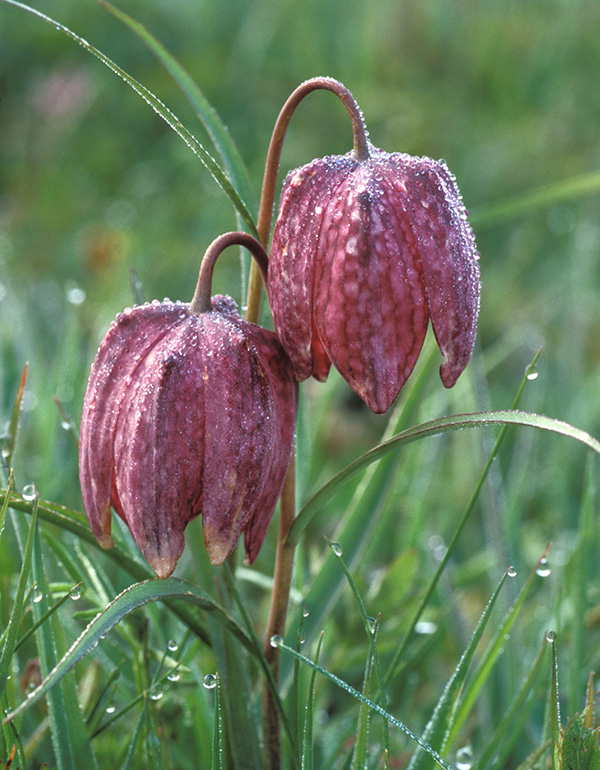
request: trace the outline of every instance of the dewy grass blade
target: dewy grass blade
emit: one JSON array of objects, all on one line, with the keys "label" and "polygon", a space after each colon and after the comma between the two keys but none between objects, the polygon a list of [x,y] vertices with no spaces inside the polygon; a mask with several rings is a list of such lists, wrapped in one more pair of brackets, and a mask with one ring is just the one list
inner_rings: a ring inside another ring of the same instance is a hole
[{"label": "dewy grass blade", "polygon": [[0,538],[1,538],[4,528],[6,514],[8,507],[8,503],[12,490],[14,483],[14,478],[13,473],[11,468],[8,479],[8,486],[1,504],[0,509]]},{"label": "dewy grass blade", "polygon": [[212,766],[212,770],[223,770],[223,734],[220,692],[221,687],[219,677],[217,672],[216,677],[216,685],[214,689],[215,696],[214,699],[214,714],[213,737],[212,745],[213,749]]},{"label": "dewy grass blade", "polygon": [[[55,761],[59,770],[78,770],[83,767],[93,769],[97,766],[79,705],[73,673],[60,681],[46,693],[46,701]],[[35,536],[32,563],[33,577],[37,586],[38,595],[33,607],[34,616],[38,626],[36,639],[42,674],[46,674],[56,666],[60,657],[67,650],[63,631],[58,616],[50,612],[49,595],[49,588],[46,580],[39,535],[36,530]]]},{"label": "dewy grass blade", "polygon": [[99,0],[100,4],[136,34],[157,57],[188,99],[217,149],[232,182],[242,199],[256,208],[253,190],[247,169],[236,146],[221,119],[198,86],[182,66],[144,26],[120,9],[103,0]]},{"label": "dewy grass blade", "polygon": [[373,448],[351,463],[328,482],[311,498],[299,513],[287,536],[291,542],[297,543],[302,533],[314,516],[331,497],[354,476],[389,452],[396,450],[401,445],[408,444],[420,439],[450,431],[493,426],[520,425],[549,431],[575,439],[600,455],[600,442],[588,433],[565,422],[542,415],[514,410],[500,410],[488,412],[463,414],[440,418],[421,424],[401,432],[393,438]]},{"label": "dewy grass blade", "polygon": [[4,439],[6,444],[2,446],[2,459],[6,469],[10,469],[16,443],[23,399],[28,371],[28,364],[25,364],[17,392],[8,426],[7,433]]},{"label": "dewy grass blade", "polygon": [[176,578],[168,578],[163,580],[151,580],[135,584],[126,589],[104,610],[97,615],[45,679],[30,695],[28,699],[6,717],[5,721],[9,721],[22,713],[53,687],[78,662],[93,649],[106,634],[121,620],[136,609],[151,602],[168,598],[176,598],[193,604],[210,613],[224,628],[232,633],[250,652],[254,652],[253,644],[236,622],[213,600],[196,586]]},{"label": "dewy grass blade", "polygon": [[550,691],[549,695],[550,699],[550,719],[551,737],[553,746],[552,757],[552,770],[562,770],[562,763],[559,756],[559,740],[561,723],[559,695],[558,672],[558,661],[556,647],[556,633],[553,631],[546,631],[546,640],[551,644],[552,656],[552,675]]},{"label": "dewy grass blade", "polygon": [[19,649],[28,638],[36,632],[38,628],[66,602],[68,601],[71,596],[71,592],[81,586],[81,583],[74,586],[65,594],[52,605],[48,607],[45,611],[23,635],[19,639],[15,646],[15,651]]},{"label": "dewy grass blade", "polygon": [[494,768],[504,767],[508,755],[516,744],[520,737],[521,731],[517,722],[526,720],[534,704],[534,699],[530,697],[527,705],[527,700],[537,684],[548,649],[548,642],[544,636],[537,658],[510,706],[495,729],[492,737],[486,747],[476,758],[473,770],[490,770]]},{"label": "dewy grass blade", "polygon": [[[90,528],[84,515],[66,507],[44,500],[38,503],[39,518],[71,532],[98,549],[100,548]],[[144,564],[136,561],[117,544],[110,549],[102,552],[138,582],[153,578],[151,570]],[[210,639],[205,627],[190,609],[177,602],[173,603],[167,599],[166,604],[204,643],[210,646]],[[9,498],[9,507],[22,512],[32,513],[32,503],[23,499],[21,495],[8,494],[6,489],[0,489],[0,503],[4,504],[5,500]]]},{"label": "dewy grass blade", "polygon": [[[483,611],[467,647],[463,653],[451,677],[447,683],[422,736],[423,741],[434,747],[442,753],[446,753],[448,746],[448,736],[451,730],[456,712],[457,703],[464,685],[472,660],[483,633],[488,623],[494,606],[507,577],[507,572],[502,577]],[[417,770],[428,766],[428,758],[419,748],[414,754],[408,766],[408,770]]]},{"label": "dewy grass blade", "polygon": [[373,710],[388,720],[393,725],[401,730],[413,740],[433,758],[438,765],[446,770],[453,770],[452,766],[447,763],[434,749],[426,744],[402,722],[394,717],[377,704],[364,696],[357,690],[340,678],[318,665],[310,659],[302,655],[292,648],[287,645],[280,639],[273,638],[272,643],[279,647],[328,679],[360,702],[365,703]]},{"label": "dewy grass blade", "polygon": [[246,205],[222,169],[198,140],[156,96],[99,50],[68,28],[37,10],[16,0],[2,0],[0,1],[29,12],[63,32],[85,48],[116,74],[140,96],[177,134],[200,160],[233,204],[252,235],[258,237],[254,220]]},{"label": "dewy grass blade", "polygon": [[[301,764],[302,770],[313,770],[313,739],[314,709],[317,669],[312,668],[305,711],[305,717],[302,744],[302,753]],[[323,640],[325,632],[321,632],[317,645],[315,656],[315,663],[318,664]]]},{"label": "dewy grass blade", "polygon": [[[387,702],[383,674],[376,642],[376,636],[379,625],[379,619],[375,620],[367,615],[366,609],[361,595],[355,582],[343,558],[341,549],[335,546],[339,545],[326,539],[333,552],[336,556],[354,596],[358,607],[362,617],[370,648],[370,653],[375,666],[380,705],[387,710]],[[383,727],[383,750],[386,757],[389,755],[389,727],[384,718]]]},{"label": "dewy grass blade", "polygon": [[469,684],[464,693],[462,701],[459,707],[451,734],[448,743],[452,744],[469,715],[476,699],[500,654],[505,644],[506,637],[510,632],[536,578],[540,564],[547,554],[550,546],[548,546],[530,573],[527,580],[521,589],[513,605],[508,612],[483,656]]},{"label": "dewy grass blade", "polygon": [[37,504],[37,496],[33,503],[32,516],[23,557],[22,565],[8,625],[5,642],[0,653],[0,698],[4,694],[10,670],[23,608],[23,601],[32,563],[33,548],[38,517]]}]

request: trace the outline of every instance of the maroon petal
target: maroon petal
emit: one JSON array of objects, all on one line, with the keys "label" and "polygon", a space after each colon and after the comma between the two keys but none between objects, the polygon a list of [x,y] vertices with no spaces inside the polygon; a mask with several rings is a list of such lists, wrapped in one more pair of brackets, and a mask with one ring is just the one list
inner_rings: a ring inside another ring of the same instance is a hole
[{"label": "maroon petal", "polygon": [[479,307],[480,277],[477,252],[472,230],[467,220],[467,213],[454,179],[444,163],[425,158],[415,158],[401,154],[392,154],[384,165],[386,177],[398,192],[398,199],[405,211],[415,238],[434,332],[444,359],[440,372],[443,384],[447,387],[453,386],[469,361],[474,345]]},{"label": "maroon petal", "polygon": [[395,206],[392,192],[380,175],[377,164],[368,160],[347,173],[345,183],[338,188],[338,194],[326,206],[319,239],[315,273],[315,300],[314,315],[317,328],[326,350],[337,369],[374,412],[383,413],[390,407],[414,367],[426,334],[428,315],[414,235],[402,210]]},{"label": "maroon petal", "polygon": [[158,303],[147,306],[143,318],[137,309],[128,309],[117,316],[99,349],[92,368],[84,401],[80,435],[80,480],[84,505],[93,533],[104,548],[112,546],[110,517],[111,491],[113,480],[113,449],[117,420],[121,406],[137,369],[149,351],[169,331],[171,324],[162,305]]},{"label": "maroon petal", "polygon": [[314,264],[324,209],[329,198],[335,197],[337,188],[345,179],[347,169],[356,166],[356,162],[348,155],[340,163],[338,159],[319,159],[289,174],[285,181],[281,196],[279,213],[274,230],[269,265],[269,297],[275,325],[280,338],[293,364],[297,378],[301,381],[313,375],[320,380],[325,380],[329,371],[330,363],[319,339],[315,337],[312,323]]}]

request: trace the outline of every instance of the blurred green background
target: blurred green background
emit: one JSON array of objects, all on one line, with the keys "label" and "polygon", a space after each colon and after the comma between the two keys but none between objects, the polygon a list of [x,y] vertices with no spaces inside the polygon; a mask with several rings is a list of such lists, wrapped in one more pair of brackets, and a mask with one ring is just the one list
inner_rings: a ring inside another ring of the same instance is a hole
[{"label": "blurred green background", "polygon": [[[540,345],[539,376],[527,386],[521,407],[562,419],[600,436],[600,185],[588,195],[571,194],[493,221],[484,217],[492,204],[600,169],[600,4],[595,0],[431,0],[388,2],[381,0],[168,0],[122,0],[118,6],[143,23],[185,66],[223,119],[247,164],[258,197],[269,136],[280,107],[296,85],[314,75],[331,75],[348,85],[363,110],[373,143],[383,149],[447,159],[471,212],[481,258],[483,290],[477,347],[473,362],[453,392],[445,392],[433,376],[414,419],[430,419],[445,413],[508,408],[529,362]],[[97,346],[115,314],[130,303],[129,269],[135,266],[148,298],[191,299],[203,250],[215,236],[236,226],[233,208],[197,159],[159,117],[120,80],[66,36],[20,10],[0,3],[0,416],[7,421],[23,365],[30,362],[29,386],[16,466],[20,485],[34,480],[42,496],[80,509],[76,453],[51,397],[57,396],[78,423],[87,374]],[[551,595],[559,595],[574,551],[586,453],[572,442],[523,429],[511,431],[464,549],[466,594],[484,596],[510,562],[528,570],[551,540],[556,580]],[[426,553],[430,535],[449,536],[481,470],[492,434],[481,432],[434,442],[426,452],[407,459],[397,507],[408,527],[376,536],[369,563],[372,571],[409,543]],[[299,434],[314,454],[301,460],[301,498],[378,439],[386,420],[367,414],[334,375],[326,387],[308,385]],[[35,6],[76,31],[149,88],[211,149],[190,106],[151,52],[93,0],[38,0]],[[352,144],[345,109],[328,93],[308,96],[294,117],[284,148],[281,173],[321,155],[347,152]],[[323,549],[321,532],[332,533],[344,496],[309,530],[299,581],[311,573],[311,553]],[[213,290],[230,293],[242,305],[239,262],[233,252],[219,261]],[[591,615],[584,664],[599,665],[597,615]],[[599,602],[597,557],[591,568],[588,601],[591,609]],[[473,579],[495,567],[481,594]],[[257,565],[269,571],[269,542]],[[545,623],[544,606],[555,607],[550,594],[538,606]],[[584,677],[570,691],[583,694]]]}]

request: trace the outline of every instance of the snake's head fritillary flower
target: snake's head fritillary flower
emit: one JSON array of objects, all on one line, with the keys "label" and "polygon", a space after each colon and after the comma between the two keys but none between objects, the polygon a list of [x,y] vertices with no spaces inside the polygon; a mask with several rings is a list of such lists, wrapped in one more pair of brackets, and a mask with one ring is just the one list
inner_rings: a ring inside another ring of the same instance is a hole
[{"label": "snake's head fritillary flower", "polygon": [[189,305],[164,301],[128,309],[117,316],[100,347],[92,368],[83,407],[80,444],[80,479],[85,508],[93,532],[103,548],[111,546],[111,506],[126,523],[143,554],[159,577],[171,575],[184,547],[184,529],[190,520],[201,514],[205,544],[212,564],[221,564],[233,550],[243,531],[247,556],[251,563],[261,547],[286,474],[292,449],[297,401],[297,385],[291,365],[275,334],[242,320],[231,297],[215,296],[208,312],[194,313]]},{"label": "snake's head fritillary flower", "polygon": [[414,367],[423,344],[429,319],[444,360],[439,373],[445,387],[453,386],[470,359],[475,339],[480,290],[478,252],[457,185],[445,162],[398,153],[388,154],[369,145],[368,157],[358,160],[355,153],[318,159],[288,175],[284,183],[269,264],[269,297],[276,327],[300,381],[312,376],[324,381],[332,363],[374,412],[383,413],[391,406]]}]

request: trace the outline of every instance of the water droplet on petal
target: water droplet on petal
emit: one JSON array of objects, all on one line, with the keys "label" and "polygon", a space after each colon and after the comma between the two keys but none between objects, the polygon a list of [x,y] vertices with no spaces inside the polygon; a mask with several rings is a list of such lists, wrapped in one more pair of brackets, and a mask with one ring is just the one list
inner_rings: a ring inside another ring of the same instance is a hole
[{"label": "water droplet on petal", "polygon": [[37,491],[34,484],[29,484],[24,486],[22,490],[22,495],[23,499],[27,501],[34,501],[37,495]]},{"label": "water droplet on petal", "polygon": [[515,567],[511,565],[508,569],[506,573],[508,577],[513,578],[517,576],[517,571]]},{"label": "water droplet on petal", "polygon": [[542,558],[539,562],[538,566],[536,570],[536,574],[541,577],[548,577],[551,573],[551,569],[546,558]]},{"label": "water droplet on petal", "polygon": [[343,549],[340,543],[336,542],[330,542],[329,544],[333,552],[336,556],[341,557],[343,553]]},{"label": "water droplet on petal", "polygon": [[203,680],[203,686],[207,689],[214,689],[218,682],[218,674],[207,674]]}]

